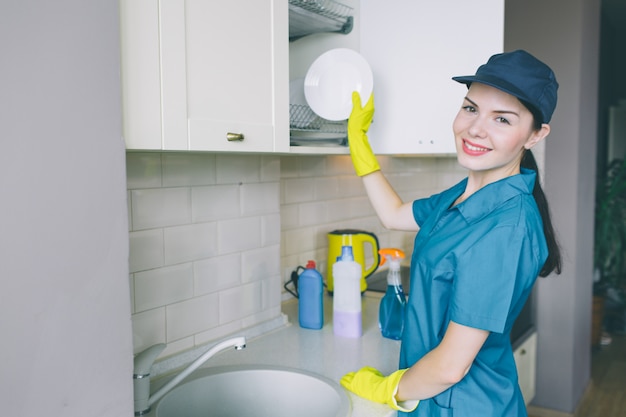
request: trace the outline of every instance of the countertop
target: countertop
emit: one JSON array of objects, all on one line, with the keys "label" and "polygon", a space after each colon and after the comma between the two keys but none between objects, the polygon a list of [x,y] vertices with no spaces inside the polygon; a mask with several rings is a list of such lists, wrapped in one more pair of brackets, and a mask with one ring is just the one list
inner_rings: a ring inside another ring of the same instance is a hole
[{"label": "countertop", "polygon": [[[378,369],[384,374],[388,374],[398,369],[400,342],[383,338],[378,327],[378,309],[382,293],[366,292],[362,298],[363,335],[359,338],[350,338],[338,337],[333,334],[332,321],[332,298],[324,295],[324,326],[321,330],[302,329],[298,323],[298,301],[293,299],[283,303],[282,310],[289,320],[289,325],[255,338],[247,340],[247,347],[241,351],[229,350],[220,353],[209,360],[205,366],[213,366],[251,364],[280,365],[305,370],[319,374],[338,382],[344,374],[357,370],[364,366],[372,366]],[[395,415],[395,411],[387,406],[366,400],[348,392],[352,405],[352,417],[386,417]]]}]

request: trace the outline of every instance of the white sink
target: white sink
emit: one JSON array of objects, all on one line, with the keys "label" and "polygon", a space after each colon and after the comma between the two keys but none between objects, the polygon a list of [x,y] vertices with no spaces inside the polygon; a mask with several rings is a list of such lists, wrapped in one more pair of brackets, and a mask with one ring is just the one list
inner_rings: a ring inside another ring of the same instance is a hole
[{"label": "white sink", "polygon": [[183,383],[164,396],[156,405],[156,417],[163,417],[307,417],[346,417],[350,415],[351,407],[349,398],[343,388],[337,383],[325,377],[309,372],[286,367],[255,365],[215,367],[199,369]]}]

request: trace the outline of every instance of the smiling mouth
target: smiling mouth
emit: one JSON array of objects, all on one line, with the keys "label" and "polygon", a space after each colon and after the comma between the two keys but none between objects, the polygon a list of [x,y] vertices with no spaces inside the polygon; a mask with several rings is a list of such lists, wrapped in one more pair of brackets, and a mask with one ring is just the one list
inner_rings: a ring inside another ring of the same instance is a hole
[{"label": "smiling mouth", "polygon": [[491,151],[491,149],[478,146],[475,145],[470,143],[466,140],[463,140],[463,144],[465,149],[473,153],[483,153]]}]

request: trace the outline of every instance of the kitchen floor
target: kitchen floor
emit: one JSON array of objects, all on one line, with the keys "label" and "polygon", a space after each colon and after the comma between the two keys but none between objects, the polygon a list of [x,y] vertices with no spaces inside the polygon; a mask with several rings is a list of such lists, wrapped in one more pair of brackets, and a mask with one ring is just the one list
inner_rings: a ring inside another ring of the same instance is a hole
[{"label": "kitchen floor", "polygon": [[[591,374],[592,382],[574,417],[626,417],[626,335],[612,335],[612,343],[601,347],[592,353],[592,370]],[[545,414],[529,414],[529,417],[541,417]]]}]

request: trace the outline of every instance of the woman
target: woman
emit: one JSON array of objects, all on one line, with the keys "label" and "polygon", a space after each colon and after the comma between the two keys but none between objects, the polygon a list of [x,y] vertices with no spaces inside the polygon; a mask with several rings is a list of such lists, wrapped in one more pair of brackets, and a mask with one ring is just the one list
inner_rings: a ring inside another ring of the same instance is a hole
[{"label": "woman", "polygon": [[384,226],[391,229],[417,231],[411,265],[411,287],[400,354],[400,370],[386,377],[369,366],[343,377],[342,385],[356,394],[415,416],[527,416],[525,405],[519,388],[510,339],[512,325],[524,305],[538,275],[547,276],[553,271],[560,273],[561,259],[531,148],[550,133],[549,121],[556,106],[558,84],[550,68],[524,50],[493,55],[473,76],[453,77],[468,86],[468,92],[453,123],[458,162],[469,171],[467,178],[440,194],[407,203],[402,202],[383,175],[369,146],[366,134],[374,113],[373,97],[363,109],[357,92],[353,96],[353,107],[348,129],[351,155],[357,174],[361,176],[371,202]]}]

